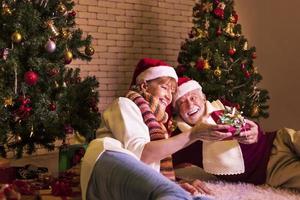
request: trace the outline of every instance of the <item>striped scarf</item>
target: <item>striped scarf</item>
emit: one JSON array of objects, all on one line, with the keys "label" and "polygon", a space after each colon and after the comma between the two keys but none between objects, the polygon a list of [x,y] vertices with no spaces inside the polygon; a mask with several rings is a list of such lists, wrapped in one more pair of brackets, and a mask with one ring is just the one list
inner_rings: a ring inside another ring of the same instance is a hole
[{"label": "striped scarf", "polygon": [[[168,118],[168,114],[162,109],[159,103],[159,100],[148,93],[140,93],[133,91],[129,91],[126,95],[126,97],[132,100],[139,108],[142,114],[144,123],[146,124],[149,130],[150,138],[151,141],[164,139],[168,138],[168,133],[164,125],[163,124],[167,122]],[[160,166],[160,170],[162,174],[171,180],[175,181],[175,173],[173,168],[172,159],[172,158],[173,157],[169,156],[161,160]]]}]

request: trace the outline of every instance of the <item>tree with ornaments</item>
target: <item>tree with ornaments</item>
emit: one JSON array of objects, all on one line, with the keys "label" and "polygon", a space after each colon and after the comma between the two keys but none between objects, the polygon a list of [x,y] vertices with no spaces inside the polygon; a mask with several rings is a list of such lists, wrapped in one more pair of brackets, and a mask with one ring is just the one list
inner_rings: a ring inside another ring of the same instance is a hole
[{"label": "tree with ornaments", "polygon": [[225,104],[233,106],[242,111],[245,116],[252,118],[268,117],[268,108],[267,101],[269,98],[268,91],[260,88],[256,85],[263,79],[258,71],[258,67],[253,63],[256,56],[256,47],[249,47],[247,39],[242,34],[241,26],[238,22],[238,15],[234,8],[234,0],[200,0],[195,5],[193,9],[193,21],[194,25],[191,30],[188,37],[182,45],[178,57],[179,64],[177,68],[177,73],[182,76],[187,76],[199,82],[203,88],[204,93],[207,95],[208,100],[214,100],[218,99],[222,100]]},{"label": "tree with ornaments", "polygon": [[64,140],[69,133],[83,136],[88,140],[92,139],[100,121],[100,115],[97,107],[98,99],[97,87],[98,83],[95,77],[87,77],[81,80],[79,68],[71,68],[67,66],[74,59],[91,60],[94,50],[91,44],[92,39],[90,35],[84,38],[82,30],[75,27],[75,19],[76,13],[73,9],[75,3],[71,0],[0,0],[1,5],[0,20],[0,134],[0,152],[2,156],[6,156],[7,151],[14,150],[17,157],[22,156],[22,152],[33,153],[39,145],[53,151],[55,140],[60,139]]}]

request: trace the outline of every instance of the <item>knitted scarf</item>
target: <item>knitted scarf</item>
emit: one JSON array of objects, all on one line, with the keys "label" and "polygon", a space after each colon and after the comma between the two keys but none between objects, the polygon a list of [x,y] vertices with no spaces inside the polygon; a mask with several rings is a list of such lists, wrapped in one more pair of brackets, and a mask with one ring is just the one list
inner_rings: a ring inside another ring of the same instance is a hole
[{"label": "knitted scarf", "polygon": [[[161,107],[158,99],[154,97],[150,94],[144,92],[140,94],[140,93],[133,91],[129,91],[126,95],[126,97],[132,100],[139,108],[142,114],[144,123],[146,124],[149,130],[150,137],[151,141],[157,140],[164,139],[168,138],[168,133],[163,123],[166,123],[168,119],[168,115],[167,114]],[[171,180],[175,181],[175,173],[173,168],[172,159],[171,155],[161,160],[160,166],[160,170],[162,174]]]}]

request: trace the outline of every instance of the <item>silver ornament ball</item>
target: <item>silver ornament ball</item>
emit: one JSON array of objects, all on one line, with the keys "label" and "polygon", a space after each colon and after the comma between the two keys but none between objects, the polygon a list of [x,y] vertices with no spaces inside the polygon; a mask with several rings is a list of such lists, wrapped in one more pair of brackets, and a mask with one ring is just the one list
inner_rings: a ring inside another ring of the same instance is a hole
[{"label": "silver ornament ball", "polygon": [[48,53],[53,53],[56,49],[56,45],[54,41],[50,40],[49,39],[45,45],[45,48]]}]

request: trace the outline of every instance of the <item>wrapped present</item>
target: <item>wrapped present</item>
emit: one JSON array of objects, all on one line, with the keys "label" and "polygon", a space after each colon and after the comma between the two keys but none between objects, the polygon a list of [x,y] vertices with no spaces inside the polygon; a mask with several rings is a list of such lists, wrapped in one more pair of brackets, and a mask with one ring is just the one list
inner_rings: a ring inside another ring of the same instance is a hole
[{"label": "wrapped present", "polygon": [[226,106],[224,110],[218,110],[211,113],[211,116],[216,123],[219,124],[224,124],[229,125],[231,126],[227,129],[225,130],[221,130],[219,131],[227,132],[231,132],[232,134],[232,136],[238,135],[241,133],[240,132],[248,130],[251,128],[250,124],[246,123],[244,118],[242,115],[242,113],[235,109],[237,108],[233,107],[228,107]]},{"label": "wrapped present", "polygon": [[12,180],[13,182],[16,178],[16,168],[14,167],[3,167],[5,168],[0,168],[0,183],[12,183]]},{"label": "wrapped present", "polygon": [[59,172],[62,172],[69,169],[74,166],[80,163],[81,159],[84,155],[85,151],[87,147],[87,144],[75,144],[73,145],[62,145],[59,151]]}]

